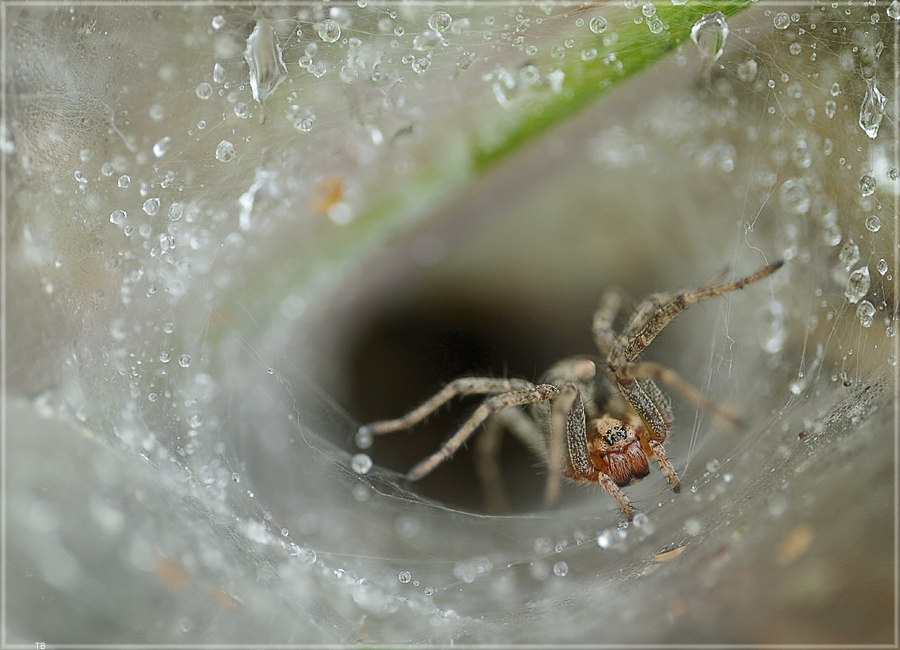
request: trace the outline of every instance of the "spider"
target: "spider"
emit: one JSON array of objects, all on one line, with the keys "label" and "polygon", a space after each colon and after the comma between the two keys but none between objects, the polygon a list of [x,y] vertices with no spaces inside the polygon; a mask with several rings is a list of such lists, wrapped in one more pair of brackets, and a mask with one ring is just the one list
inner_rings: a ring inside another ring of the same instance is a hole
[{"label": "spider", "polygon": [[416,425],[455,396],[486,395],[486,399],[441,447],[410,470],[406,477],[412,482],[422,478],[451,457],[486,421],[485,432],[477,441],[477,470],[485,491],[489,511],[505,511],[507,503],[501,487],[498,454],[501,433],[506,429],[546,463],[549,470],[545,488],[545,504],[552,507],[559,501],[562,476],[580,483],[598,483],[611,495],[626,518],[631,521],[635,511],[621,488],[648,474],[653,456],[673,491],[679,492],[681,482],[663,447],[674,420],[671,401],[656,382],[670,387],[698,406],[737,426],[738,420],[727,411],[715,405],[673,371],[657,363],[639,359],[642,352],[671,321],[689,305],[742,288],[763,279],[781,268],[785,262],[777,261],[742,279],[724,283],[723,271],[699,287],[649,295],[633,311],[618,335],[612,325],[627,300],[619,289],[605,292],[593,317],[592,334],[601,356],[575,356],[555,363],[538,384],[516,378],[463,377],[453,381],[401,418],[361,426],[356,436],[357,446],[366,448],[372,444],[372,436],[398,431]]}]

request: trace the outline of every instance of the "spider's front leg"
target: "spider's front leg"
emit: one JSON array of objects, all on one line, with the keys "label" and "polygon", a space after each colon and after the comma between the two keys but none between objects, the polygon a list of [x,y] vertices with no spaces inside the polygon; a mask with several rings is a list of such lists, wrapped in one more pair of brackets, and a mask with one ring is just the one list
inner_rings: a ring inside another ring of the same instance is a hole
[{"label": "spider's front leg", "polygon": [[[662,472],[675,493],[680,491],[680,480],[674,468],[668,459],[664,446],[665,441],[674,421],[674,413],[670,401],[651,378],[639,378],[626,375],[621,378],[617,377],[620,393],[631,407],[637,416],[635,426],[646,454],[656,457]],[[633,364],[633,368],[642,368],[644,364]],[[655,367],[663,367],[651,364]]]},{"label": "spider's front leg", "polygon": [[513,392],[502,393],[488,397],[450,438],[435,452],[412,468],[407,475],[408,480],[412,481],[419,480],[431,472],[439,465],[451,457],[492,413],[513,407],[551,400],[560,392],[555,386],[548,384],[533,385],[529,384],[530,388]]},{"label": "spider's front leg", "polygon": [[[566,383],[561,388],[559,394],[551,403],[551,437],[548,452],[548,467],[550,471],[548,478],[546,497],[547,505],[554,506],[559,494],[559,477],[563,475],[578,482],[599,484],[615,499],[618,506],[629,521],[634,518],[634,509],[618,485],[631,481],[633,471],[628,471],[626,479],[622,471],[621,483],[599,467],[605,468],[606,448],[599,456],[597,452],[597,436],[589,437],[583,404],[577,387],[572,383]],[[643,460],[643,470],[639,462],[635,463],[635,476],[646,476],[646,458],[638,445],[635,450],[629,450],[629,457],[636,452]],[[563,462],[563,446],[568,459]],[[631,441],[636,443],[637,439],[632,432]],[[605,416],[602,420],[619,421]],[[634,459],[628,457],[627,462],[630,466]],[[600,444],[605,444],[601,438]]]},{"label": "spider's front leg", "polygon": [[402,417],[392,420],[379,421],[360,427],[357,433],[357,444],[362,448],[366,448],[371,444],[370,440],[372,435],[377,435],[399,431],[410,427],[422,421],[451,399],[458,396],[524,391],[535,387],[530,382],[518,379],[502,379],[478,377],[465,377],[450,382],[434,395]]}]

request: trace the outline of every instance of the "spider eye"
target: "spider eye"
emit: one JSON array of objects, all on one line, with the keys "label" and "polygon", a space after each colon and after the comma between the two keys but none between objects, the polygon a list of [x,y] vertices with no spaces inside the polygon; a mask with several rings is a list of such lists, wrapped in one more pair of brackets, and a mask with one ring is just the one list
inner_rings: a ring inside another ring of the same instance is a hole
[{"label": "spider eye", "polygon": [[613,445],[627,438],[627,432],[622,426],[611,428],[603,435],[608,445]]}]

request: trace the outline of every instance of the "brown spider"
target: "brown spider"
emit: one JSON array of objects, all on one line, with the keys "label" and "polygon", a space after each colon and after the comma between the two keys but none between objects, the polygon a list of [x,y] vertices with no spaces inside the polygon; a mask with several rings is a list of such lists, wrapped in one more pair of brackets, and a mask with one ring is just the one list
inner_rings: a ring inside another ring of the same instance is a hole
[{"label": "brown spider", "polygon": [[[372,436],[402,430],[420,422],[453,397],[482,394],[489,396],[440,448],[415,466],[406,476],[411,482],[424,477],[449,458],[487,419],[486,430],[478,442],[478,472],[484,486],[490,511],[505,510],[505,498],[500,487],[497,453],[502,430],[509,430],[549,466],[544,501],[552,506],[559,500],[561,475],[578,482],[600,484],[615,500],[629,521],[634,517],[634,509],[620,488],[649,474],[649,459],[655,456],[662,472],[675,493],[680,489],[679,477],[665,454],[664,443],[674,420],[670,401],[655,382],[663,382],[699,406],[736,425],[734,416],[710,403],[701,393],[669,369],[655,363],[638,359],[641,353],[675,316],[689,305],[742,288],[777,271],[785,263],[779,260],[744,278],[725,283],[721,272],[700,287],[650,295],[637,306],[618,335],[611,328],[626,299],[620,290],[606,291],[593,318],[592,333],[606,366],[598,372],[599,359],[584,356],[564,359],[552,366],[539,385],[520,379],[469,377],[457,379],[401,418],[361,426],[357,434],[357,445],[364,449],[370,445]],[[529,405],[530,419],[519,407]]]}]

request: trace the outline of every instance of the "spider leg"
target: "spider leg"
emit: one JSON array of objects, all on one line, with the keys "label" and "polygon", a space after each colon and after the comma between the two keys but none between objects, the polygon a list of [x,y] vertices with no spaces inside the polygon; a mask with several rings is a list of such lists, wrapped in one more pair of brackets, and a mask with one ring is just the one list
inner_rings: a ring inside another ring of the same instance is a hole
[{"label": "spider leg", "polygon": [[653,453],[656,457],[661,471],[676,494],[680,490],[680,480],[676,471],[668,459],[663,444],[657,440],[649,439],[648,445]]},{"label": "spider leg", "polygon": [[597,472],[597,481],[615,500],[620,509],[626,517],[628,521],[632,521],[634,517],[634,509],[631,505],[627,497],[610,477],[602,472]]},{"label": "spider leg", "polygon": [[561,478],[565,469],[564,447],[568,454],[570,464],[583,471],[593,468],[588,457],[586,441],[586,426],[584,408],[578,388],[570,381],[562,386],[557,396],[551,401],[550,442],[547,451],[548,474],[545,490],[545,504],[549,507],[557,506],[561,492]]},{"label": "spider leg", "polygon": [[478,394],[502,393],[527,390],[535,386],[526,380],[470,377],[465,377],[453,381],[445,386],[437,393],[414,409],[398,419],[381,421],[360,427],[357,437],[365,437],[369,435],[376,435],[398,431],[412,426],[420,422],[454,397]]},{"label": "spider leg", "polygon": [[549,384],[532,385],[528,382],[521,382],[529,385],[528,389],[502,393],[488,397],[450,438],[438,450],[416,465],[407,475],[408,480],[413,481],[420,479],[432,471],[443,462],[450,458],[455,451],[474,433],[479,425],[489,416],[495,412],[517,406],[550,400],[559,393],[559,389]]},{"label": "spider leg", "polygon": [[599,350],[604,357],[609,355],[617,339],[613,326],[616,317],[627,300],[624,294],[619,288],[613,288],[604,292],[601,298],[599,306],[593,317],[592,332],[595,342]]},{"label": "spider leg", "polygon": [[[615,500],[620,509],[629,521],[633,519],[634,510],[626,496],[610,476],[596,468],[589,456],[584,406],[577,387],[571,382],[563,385],[558,396],[551,403],[551,438],[547,462],[550,472],[548,477],[545,501],[548,506],[555,505],[559,497],[561,474],[580,482],[591,483],[599,483]],[[562,455],[564,441],[569,461],[568,466],[564,467]]]},{"label": "spider leg", "polygon": [[[490,418],[485,426],[485,431],[475,440],[475,467],[482,490],[483,501],[488,512],[495,514],[510,512],[509,504],[503,483],[499,460],[499,454],[504,426],[499,417],[502,413],[498,413],[495,418]],[[513,413],[512,409],[504,413]]]},{"label": "spider leg", "polygon": [[771,264],[748,276],[732,282],[712,284],[718,276],[700,287],[651,296],[639,305],[627,326],[619,336],[608,356],[608,364],[614,368],[628,362],[634,361],[638,356],[666,326],[669,322],[690,305],[719,295],[741,289],[746,286],[760,280],[781,268],[785,264],[783,260]]},{"label": "spider leg", "polygon": [[497,420],[538,458],[544,460],[547,455],[547,440],[536,422],[519,409],[514,408],[497,413],[492,420]]},{"label": "spider leg", "polygon": [[[665,384],[675,390],[698,407],[708,411],[733,427],[740,428],[742,422],[734,414],[710,401],[701,392],[679,376],[675,371],[656,363],[647,361],[637,361],[624,364],[617,369],[616,378],[626,399],[650,427],[655,438],[663,441],[672,421],[672,411],[667,399],[653,382],[658,381]],[[654,412],[660,412],[659,418],[649,414]],[[664,406],[660,406],[661,401],[665,402]]]},{"label": "spider leg", "polygon": [[485,430],[475,439],[475,449],[476,469],[482,489],[484,501],[488,511],[492,513],[504,513],[510,510],[506,493],[502,482],[499,455],[504,430],[511,433],[540,459],[545,459],[547,454],[545,437],[532,419],[526,416],[521,409],[515,407],[495,413],[486,423]]},{"label": "spider leg", "polygon": [[611,477],[595,469],[591,474],[580,476],[574,476],[573,479],[579,482],[595,484],[598,483],[614,498],[618,506],[629,522],[634,518],[634,509],[627,497]]}]

